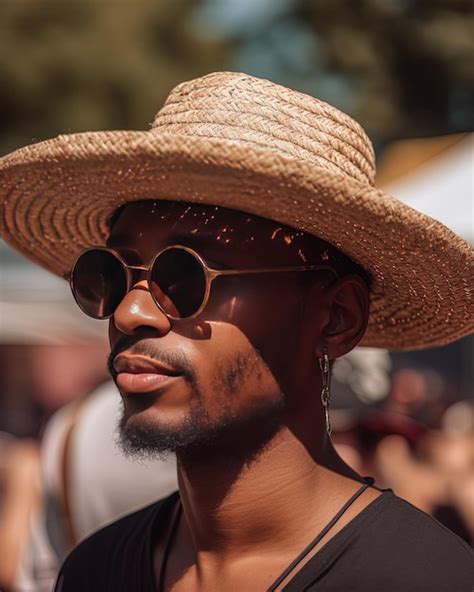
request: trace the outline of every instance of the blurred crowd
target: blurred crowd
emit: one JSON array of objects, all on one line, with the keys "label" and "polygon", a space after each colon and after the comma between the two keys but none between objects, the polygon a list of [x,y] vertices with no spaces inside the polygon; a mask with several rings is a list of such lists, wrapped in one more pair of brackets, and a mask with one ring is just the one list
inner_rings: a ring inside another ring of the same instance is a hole
[{"label": "blurred crowd", "polygon": [[393,489],[396,494],[433,516],[469,543],[474,545],[474,405],[472,400],[461,400],[451,404],[446,396],[447,390],[443,378],[432,369],[402,368],[391,373],[389,389],[381,404],[367,406],[362,412],[356,408],[349,409],[338,409],[333,412],[335,427],[333,441],[340,455],[361,474],[373,476],[379,485]]},{"label": "blurred crowd", "polygon": [[[113,383],[107,380],[104,369],[106,346],[99,342],[86,346],[31,346],[29,353],[30,404],[43,411],[37,417],[38,431],[26,438],[0,431],[0,589],[5,592],[50,592],[61,562],[73,546],[103,525],[176,489],[175,459],[158,460],[144,464],[124,458],[115,444],[116,423],[120,409],[120,398]],[[474,404],[466,399],[454,401],[446,379],[432,368],[411,366],[395,367],[388,352],[361,347],[337,362],[333,370],[332,403],[333,443],[344,460],[361,474],[373,476],[380,487],[387,487],[437,519],[470,543],[474,544]]]}]

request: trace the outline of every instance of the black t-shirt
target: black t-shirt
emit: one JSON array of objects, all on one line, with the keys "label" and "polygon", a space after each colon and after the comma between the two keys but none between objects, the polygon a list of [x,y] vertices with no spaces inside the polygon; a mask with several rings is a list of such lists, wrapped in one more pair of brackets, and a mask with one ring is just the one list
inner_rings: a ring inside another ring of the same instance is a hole
[{"label": "black t-shirt", "polygon": [[[371,503],[326,543],[303,567],[284,588],[285,592],[315,591],[320,592],[474,592],[474,553],[466,543],[431,517],[395,495],[390,491],[386,491]],[[167,526],[178,499],[177,492],[167,498],[127,516],[98,531],[75,548],[64,562],[54,592],[155,592],[152,562],[153,543]],[[247,592],[265,592],[259,590]]]}]

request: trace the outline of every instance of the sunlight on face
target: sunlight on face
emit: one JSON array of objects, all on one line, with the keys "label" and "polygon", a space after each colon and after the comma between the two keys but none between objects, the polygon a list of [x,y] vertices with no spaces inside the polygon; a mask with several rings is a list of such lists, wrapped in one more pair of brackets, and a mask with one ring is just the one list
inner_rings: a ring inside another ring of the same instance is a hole
[{"label": "sunlight on face", "polygon": [[[218,278],[214,281],[208,304],[199,316],[192,321],[168,324],[168,331],[163,330],[162,314],[145,288],[131,290],[122,301],[110,325],[112,357],[119,352],[144,355],[172,366],[180,371],[180,379],[160,391],[134,396],[123,392],[124,412],[121,427],[123,447],[130,452],[154,453],[209,445],[251,425],[271,423],[284,407],[284,388],[292,367],[291,359],[297,348],[299,332],[299,312],[303,289],[302,274],[284,273],[280,274],[253,274]],[[272,221],[223,208],[174,202],[147,201],[128,204],[115,222],[108,244],[134,265],[148,264],[159,250],[178,244],[194,248],[211,267],[250,268],[300,265],[304,263],[320,264],[324,257],[318,240]],[[131,327],[127,334],[117,329],[117,325]],[[126,324],[133,317],[133,324]]]}]

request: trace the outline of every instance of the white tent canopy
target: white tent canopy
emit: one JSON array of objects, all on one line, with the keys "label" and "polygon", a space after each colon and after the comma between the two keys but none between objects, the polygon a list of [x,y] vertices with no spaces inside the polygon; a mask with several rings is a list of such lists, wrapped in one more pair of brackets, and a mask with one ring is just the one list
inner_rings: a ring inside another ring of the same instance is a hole
[{"label": "white tent canopy", "polygon": [[0,240],[0,262],[1,266],[0,287],[0,343],[17,344],[52,344],[85,343],[106,339],[108,322],[92,320],[82,313],[74,302],[67,282],[32,263],[14,251]]},{"label": "white tent canopy", "polygon": [[440,221],[459,235],[470,242],[474,243],[474,134],[471,134],[448,150],[400,179],[382,187],[389,193],[403,202],[420,211]]}]

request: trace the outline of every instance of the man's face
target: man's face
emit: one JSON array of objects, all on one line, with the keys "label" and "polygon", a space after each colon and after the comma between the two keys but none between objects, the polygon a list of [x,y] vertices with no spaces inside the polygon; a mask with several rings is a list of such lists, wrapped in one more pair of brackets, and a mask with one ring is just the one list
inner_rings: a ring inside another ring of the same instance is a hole
[{"label": "man's face", "polygon": [[[277,429],[298,385],[308,378],[298,362],[302,360],[301,315],[308,284],[316,280],[314,272],[220,276],[213,282],[208,303],[197,319],[170,321],[153,302],[144,277],[140,278],[121,302],[110,321],[111,356],[109,366],[123,396],[124,412],[121,422],[122,445],[127,452],[144,454],[197,448],[240,435],[271,426],[271,430]],[[130,265],[147,266],[157,252],[168,246],[179,244],[194,248],[212,268],[252,268],[320,264],[317,239],[271,221],[228,209],[180,202],[146,201],[127,204],[113,228],[108,245],[118,251]],[[139,393],[116,373],[123,368],[119,359],[132,371],[144,372],[143,364],[160,362],[174,369],[177,375],[152,388]]]}]

